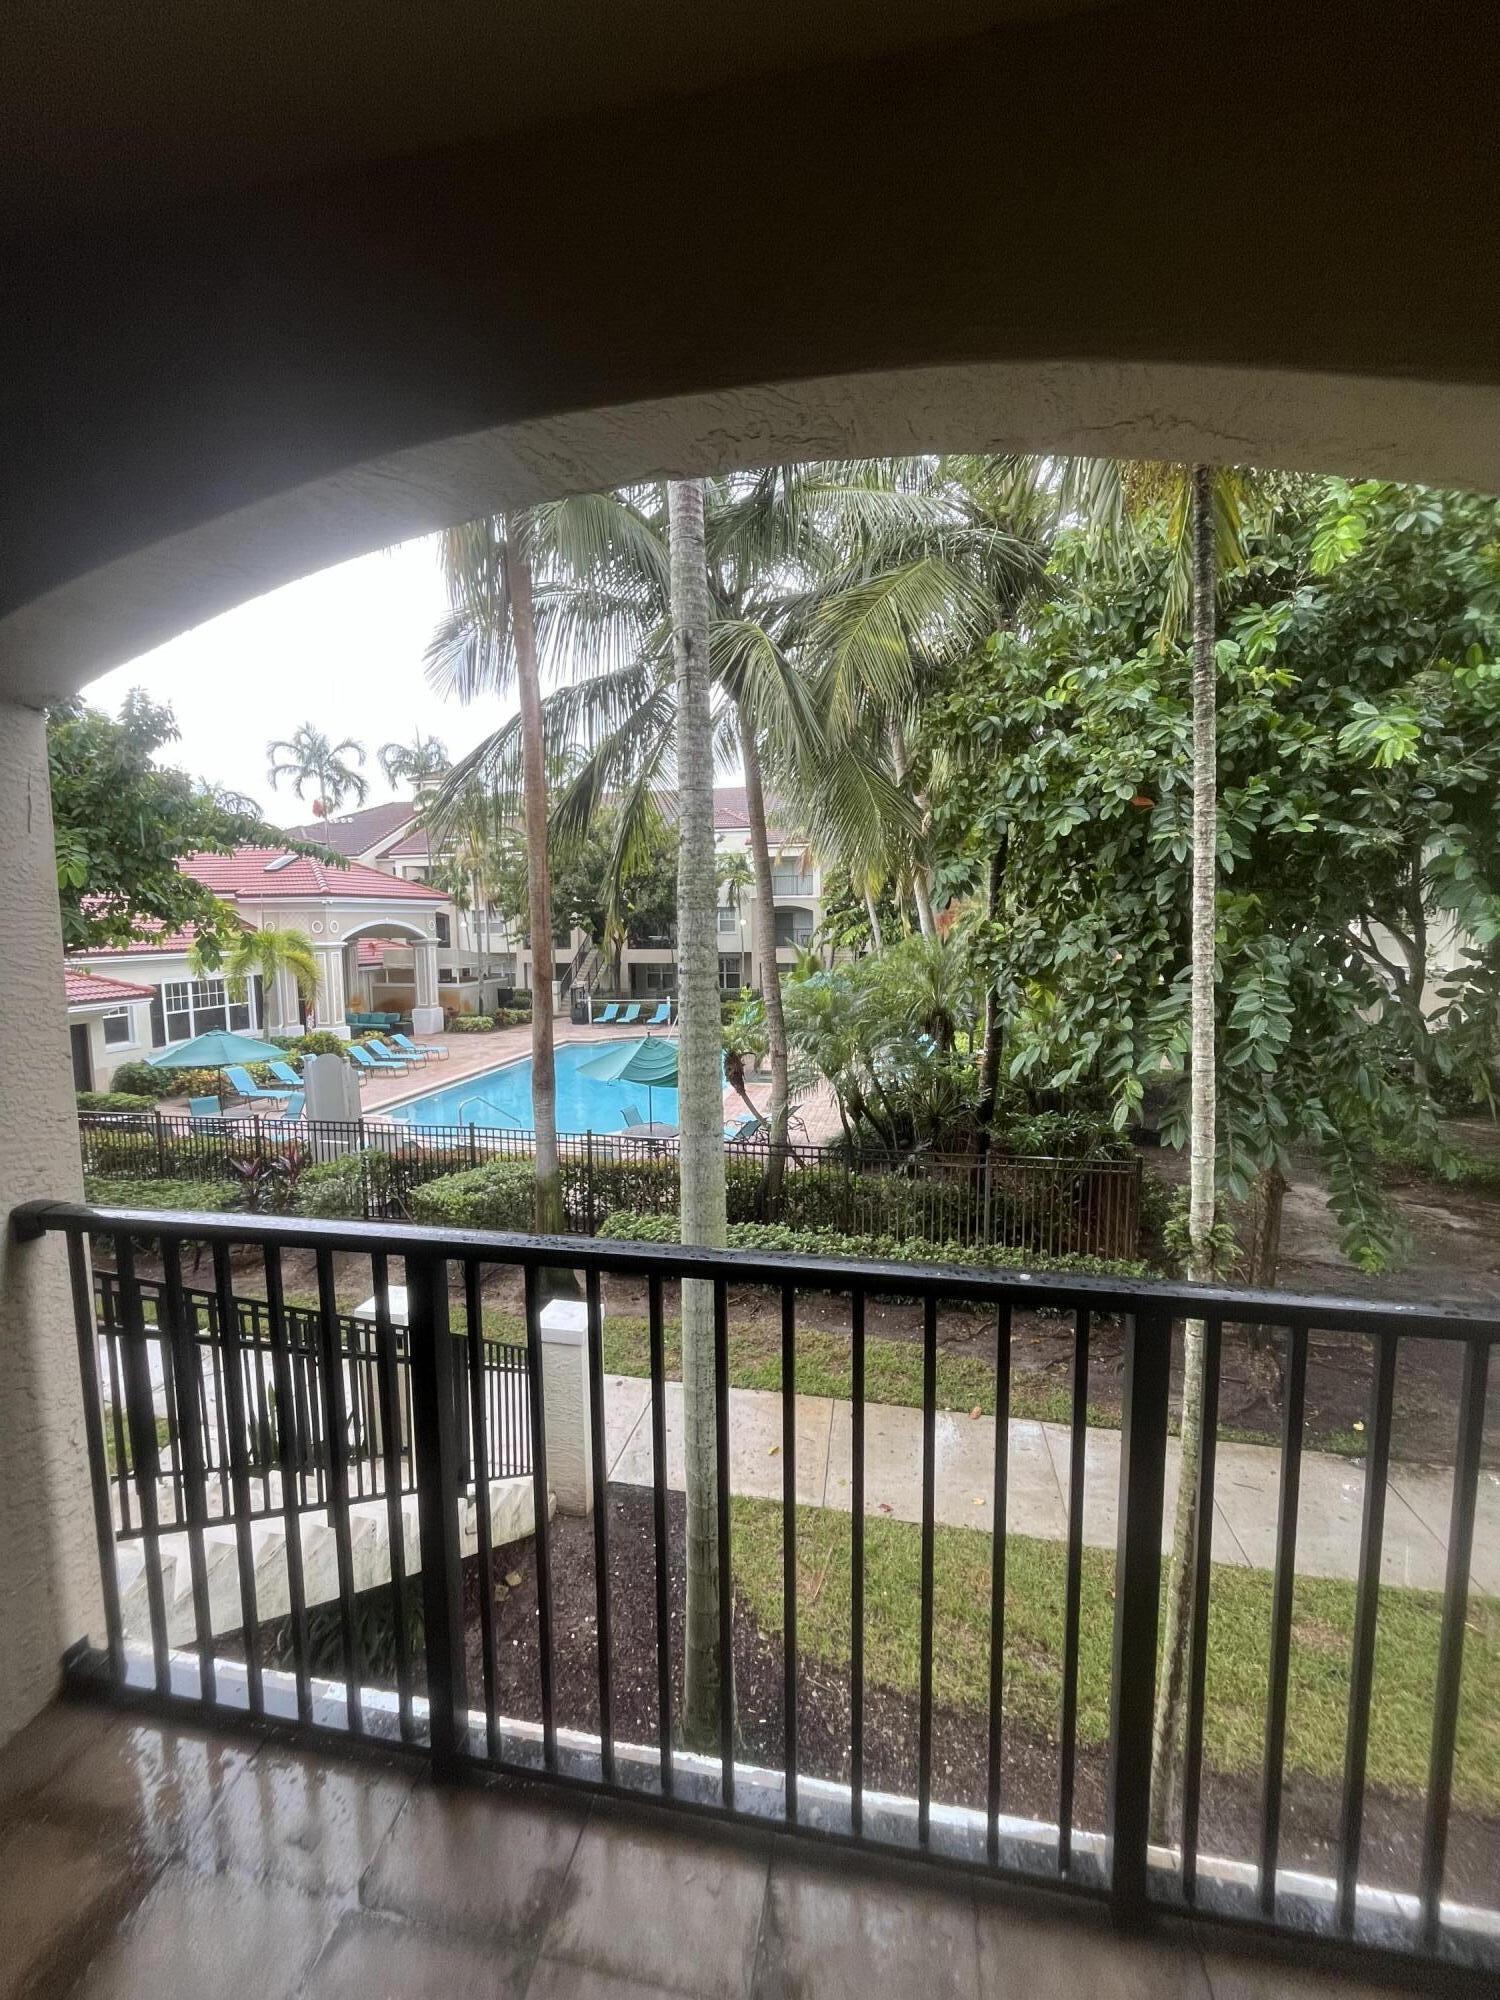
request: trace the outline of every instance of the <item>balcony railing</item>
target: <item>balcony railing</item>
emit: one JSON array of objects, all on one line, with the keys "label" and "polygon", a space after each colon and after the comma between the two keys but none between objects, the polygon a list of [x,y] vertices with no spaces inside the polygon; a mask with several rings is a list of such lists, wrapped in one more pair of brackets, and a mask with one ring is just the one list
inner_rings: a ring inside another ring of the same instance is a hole
[{"label": "balcony railing", "polygon": [[[1129,1923],[1163,1913],[1335,1943],[1355,1956],[1476,1966],[1500,1964],[1500,1913],[1444,1891],[1489,1367],[1500,1320],[1455,1311],[1216,1289],[356,1224],[126,1211],[36,1202],[12,1217],[20,1241],[59,1232],[68,1248],[108,1646],[88,1670],[151,1697],[420,1745],[437,1771],[500,1770],[871,1846],[1105,1901]],[[781,1719],[766,1741],[767,1678],[757,1682],[752,1755],[723,1676],[711,1745],[681,1745],[681,1547],[669,1531],[669,1297],[690,1282],[711,1302],[711,1480],[695,1515],[716,1594],[719,1659],[731,1659],[745,1614],[735,1592],[731,1353],[748,1299],[769,1302],[780,1420],[753,1447],[761,1480],[769,1450],[780,1537],[777,1668]],[[1443,1591],[1425,1610],[1433,1625],[1431,1724],[1407,1881],[1374,1887],[1362,1864],[1396,1371],[1414,1340],[1455,1349],[1461,1377]],[[1244,1328],[1280,1356],[1284,1386],[1258,1830],[1247,1853],[1203,1853],[1207,1652],[1221,1573],[1211,1562],[1221,1375],[1227,1339]],[[1330,1874],[1306,1865],[1284,1811],[1310,1341],[1334,1336],[1368,1360],[1369,1398],[1344,1741]],[[1016,1812],[1006,1755],[1033,1642],[1008,1628],[1007,1508],[1024,1453],[1011,1418],[1013,1320],[1048,1313],[1067,1354],[1067,1510],[1058,1576],[1062,1642],[1053,1811]],[[940,1314],[959,1313],[994,1362],[994,1415],[964,1414],[989,1467],[979,1500],[992,1528],[985,1590],[965,1609],[985,1630],[988,1695],[973,1797],[941,1761],[937,1611],[938,1503],[955,1419],[939,1416]],[[907,1786],[867,1781],[873,1719],[886,1697],[866,1648],[882,1609],[869,1584],[889,1531],[872,1499],[886,1406],[869,1397],[873,1321],[914,1309],[921,1382],[913,1529],[914,1757]],[[1153,1691],[1157,1674],[1174,1326],[1188,1316],[1205,1327],[1205,1407],[1180,1809],[1160,1843],[1151,1837]],[[497,1581],[490,1508],[476,1503],[475,1465],[515,1464],[497,1437],[487,1329],[497,1295],[519,1300],[535,1604],[503,1650],[498,1616],[517,1575]],[[612,1518],[605,1287],[611,1319],[629,1292],[644,1302],[645,1381],[636,1418],[650,1446],[650,1504],[635,1532],[653,1581],[616,1606],[611,1585],[624,1548]],[[564,1270],[582,1287],[582,1448],[592,1472],[593,1523],[580,1542],[549,1511],[553,1410],[544,1360],[544,1296]],[[834,1313],[847,1325],[847,1458],[847,1501],[799,1485],[801,1334],[826,1340]],[[1112,1591],[1084,1590],[1086,1504],[1099,1504],[1089,1367],[1103,1335],[1118,1341],[1123,1370]],[[355,1447],[378,1442],[393,1561],[371,1595],[389,1599],[398,1657],[384,1672],[369,1657],[349,1515],[360,1496]],[[321,1502],[315,1528],[337,1542],[337,1686],[330,1696],[309,1637],[300,1500]],[[256,1605],[267,1573],[252,1482],[267,1451],[279,1469],[289,1612],[269,1652]],[[807,1675],[797,1633],[828,1617],[831,1594],[848,1622],[838,1752],[805,1728],[830,1680]],[[848,1566],[809,1572],[799,1558],[799,1515],[845,1507]],[[193,1572],[191,1641],[171,1640],[161,1550],[171,1532],[185,1533]],[[214,1617],[205,1540],[232,1534],[238,1584],[236,1630],[225,1640]],[[123,1533],[144,1551],[147,1645],[133,1638],[116,1563]],[[1082,1703],[1102,1698],[1108,1714],[1102,1787],[1082,1763]],[[198,1244],[214,1258],[212,1292],[189,1293],[182,1262]],[[534,1701],[518,1699],[511,1655],[523,1631],[535,1666]],[[295,1326],[287,1299],[304,1267],[315,1275],[317,1310]],[[370,1285],[376,1308],[366,1319],[339,1310],[336,1290]],[[170,1357],[164,1422],[148,1364],[153,1341]],[[412,1617],[397,1550],[420,1566],[420,1618]],[[205,1422],[201,1384],[222,1384],[223,1431]],[[392,1276],[404,1277],[407,1327],[394,1323]],[[95,1290],[89,1249],[115,1266]],[[415,1537],[396,1519],[414,1487]],[[315,1400],[317,1423],[281,1420]],[[158,1470],[171,1459],[166,1519]],[[323,1454],[308,1488],[306,1451]]]}]

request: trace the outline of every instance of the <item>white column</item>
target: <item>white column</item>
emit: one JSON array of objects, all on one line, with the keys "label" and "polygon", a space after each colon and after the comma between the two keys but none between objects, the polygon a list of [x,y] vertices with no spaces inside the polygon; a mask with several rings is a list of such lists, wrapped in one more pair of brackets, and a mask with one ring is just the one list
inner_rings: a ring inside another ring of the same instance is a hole
[{"label": "white column", "polygon": [[315,947],[319,975],[316,1002],[317,1026],[348,1038],[350,1032],[345,1019],[347,1005],[344,978],[344,948],[342,944],[320,944]]},{"label": "white column", "polygon": [[274,1033],[297,1034],[300,1030],[301,1022],[299,998],[295,979],[286,967],[282,966],[276,972],[268,998],[269,1020],[265,1025]]},{"label": "white column", "polygon": [[590,1399],[586,1346],[587,1308],[582,1302],[559,1299],[548,1302],[539,1315],[542,1361],[543,1411],[548,1483],[560,1514],[589,1515],[593,1507],[593,1472],[590,1445]]},{"label": "white column", "polygon": [[[4,1629],[0,1642],[0,1745],[10,1738],[55,1693],[62,1654],[80,1637],[103,1643],[103,1623],[83,1429],[79,1366],[63,1243],[57,1236],[18,1246],[0,1225],[0,1598]],[[61,939],[43,716],[33,708],[0,703],[0,890],[0,963],[4,968],[6,1020],[25,1029],[25,1058],[0,1065],[0,1216],[27,1199],[81,1200],[82,1182],[66,1017],[60,998]]]},{"label": "white column", "polygon": [[442,1009],[439,1004],[438,948],[435,940],[423,939],[414,944],[415,1002],[413,1009],[413,1031],[416,1036],[428,1035],[441,1031],[444,1024]]}]

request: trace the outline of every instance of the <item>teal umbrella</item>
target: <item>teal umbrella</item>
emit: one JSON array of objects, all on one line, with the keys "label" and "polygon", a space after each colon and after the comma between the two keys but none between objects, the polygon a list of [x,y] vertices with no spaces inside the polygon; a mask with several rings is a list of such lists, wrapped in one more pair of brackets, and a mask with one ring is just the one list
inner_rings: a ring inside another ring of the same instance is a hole
[{"label": "teal umbrella", "polygon": [[636,1045],[613,1045],[596,1057],[579,1065],[579,1072],[602,1080],[633,1083],[645,1087],[648,1097],[648,1119],[652,1122],[651,1091],[655,1088],[678,1088],[678,1058],[677,1043],[663,1038],[648,1037]]},{"label": "teal umbrella", "polygon": [[274,1061],[283,1058],[285,1050],[252,1036],[223,1030],[205,1032],[187,1042],[167,1048],[147,1059],[150,1066],[168,1069],[211,1069],[219,1072],[221,1097],[223,1089],[223,1071],[226,1065]]}]

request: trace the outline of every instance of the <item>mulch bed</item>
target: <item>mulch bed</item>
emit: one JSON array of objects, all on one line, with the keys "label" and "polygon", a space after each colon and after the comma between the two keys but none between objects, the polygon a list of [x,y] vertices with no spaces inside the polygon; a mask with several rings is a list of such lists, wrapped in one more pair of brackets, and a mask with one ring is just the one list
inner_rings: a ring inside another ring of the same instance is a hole
[{"label": "mulch bed", "polygon": [[[652,1495],[645,1489],[615,1485],[608,1491],[614,1724],[617,1737],[643,1744],[656,1743],[657,1687]],[[598,1703],[593,1529],[589,1521],[559,1517],[551,1524],[555,1714],[558,1725],[597,1731]],[[540,1718],[534,1540],[495,1551],[497,1710],[522,1720]],[[734,1612],[734,1665],[739,1756],[778,1768],[784,1752],[783,1649],[778,1635],[763,1632],[738,1600]],[[848,1780],[850,1689],[846,1672],[805,1658],[798,1669],[799,1768],[812,1775]],[[1422,1837],[1422,1800],[1372,1787],[1367,1794],[1361,1876],[1367,1882],[1411,1890],[1418,1880]],[[918,1705],[909,1695],[867,1685],[864,1708],[865,1786],[910,1795],[917,1782]],[[934,1713],[934,1792],[940,1800],[984,1809],[988,1755],[988,1719],[980,1712],[939,1708]],[[1285,1785],[1281,1863],[1328,1873],[1335,1867],[1340,1786],[1294,1774]],[[1059,1762],[1056,1742],[1008,1721],[1003,1738],[1002,1811],[1046,1821],[1056,1818]],[[1258,1852],[1261,1817],[1258,1779],[1208,1771],[1203,1786],[1201,1852],[1252,1859]],[[1446,1895],[1493,1905],[1500,1876],[1500,1818],[1455,1811],[1450,1832]],[[684,1514],[681,1494],[668,1495],[674,1710],[681,1698]],[[1099,1830],[1106,1824],[1107,1760],[1102,1746],[1084,1746],[1077,1758],[1075,1824]],[[465,1563],[465,1601],[470,1703],[483,1704],[478,1559]]]}]

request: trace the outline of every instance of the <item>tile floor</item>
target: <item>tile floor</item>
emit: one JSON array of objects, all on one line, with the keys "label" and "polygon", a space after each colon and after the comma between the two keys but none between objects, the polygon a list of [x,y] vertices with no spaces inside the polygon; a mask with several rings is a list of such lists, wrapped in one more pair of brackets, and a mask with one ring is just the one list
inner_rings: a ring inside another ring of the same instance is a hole
[{"label": "tile floor", "polygon": [[345,2000],[640,2000],[662,1993],[711,2000],[1076,2000],[1375,2000],[1357,1984],[1170,1943],[1122,1939],[1078,1910],[1044,1918],[953,1883],[915,1884],[854,1859],[821,1860],[783,1840],[692,1829],[531,1797],[513,1788],[439,1790],[395,1764],[322,1758],[250,1736],[230,1738],[74,1705],[49,1709],[0,1755],[0,1997],[78,1996],[78,2000],[274,2000],[331,1995]]}]

